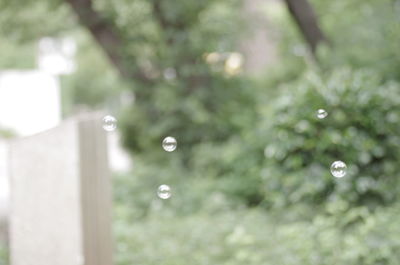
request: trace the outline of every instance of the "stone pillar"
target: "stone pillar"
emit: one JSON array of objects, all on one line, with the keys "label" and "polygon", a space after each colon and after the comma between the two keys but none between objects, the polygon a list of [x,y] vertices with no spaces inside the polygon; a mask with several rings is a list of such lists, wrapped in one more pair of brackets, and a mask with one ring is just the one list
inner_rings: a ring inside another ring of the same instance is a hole
[{"label": "stone pillar", "polygon": [[10,253],[11,265],[112,265],[111,206],[111,187],[107,159],[106,136],[101,127],[101,117],[97,115],[88,115],[76,119],[72,119],[53,129],[36,135],[16,140],[10,144],[10,160],[11,190],[10,213]]},{"label": "stone pillar", "polygon": [[8,155],[8,146],[6,141],[0,138],[0,244],[7,242],[7,238],[8,204],[9,189],[8,186]]}]

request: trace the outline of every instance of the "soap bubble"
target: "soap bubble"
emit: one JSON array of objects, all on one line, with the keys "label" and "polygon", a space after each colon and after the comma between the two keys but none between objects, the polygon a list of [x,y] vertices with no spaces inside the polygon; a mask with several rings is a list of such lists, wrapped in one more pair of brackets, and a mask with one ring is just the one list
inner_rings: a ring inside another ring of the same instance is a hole
[{"label": "soap bubble", "polygon": [[169,136],[165,138],[162,143],[162,146],[165,151],[170,152],[174,151],[177,147],[177,142],[175,138],[170,136]]},{"label": "soap bubble", "polygon": [[102,126],[104,130],[110,132],[110,131],[114,131],[117,127],[117,119],[114,117],[110,115],[106,115],[103,119],[103,124]]},{"label": "soap bubble", "polygon": [[327,114],[326,110],[322,109],[318,109],[317,112],[317,118],[319,119],[323,119],[327,117],[328,113]]},{"label": "soap bubble", "polygon": [[337,161],[333,162],[330,169],[333,176],[337,178],[341,178],[345,176],[346,174],[347,169],[347,165],[344,162],[340,161]]},{"label": "soap bubble", "polygon": [[170,198],[172,194],[171,193],[171,188],[167,185],[163,184],[158,187],[157,193],[158,197],[165,200]]}]

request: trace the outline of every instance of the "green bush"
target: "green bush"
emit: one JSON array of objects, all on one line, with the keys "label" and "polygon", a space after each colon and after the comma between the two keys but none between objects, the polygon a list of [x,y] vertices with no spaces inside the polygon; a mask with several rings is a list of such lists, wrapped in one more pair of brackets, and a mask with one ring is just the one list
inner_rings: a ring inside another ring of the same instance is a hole
[{"label": "green bush", "polygon": [[[337,197],[343,198],[352,203],[373,205],[392,202],[397,198],[399,182],[398,163],[400,156],[400,140],[398,135],[400,130],[400,111],[398,107],[400,102],[400,86],[393,82],[383,82],[373,71],[341,69],[323,78],[312,72],[306,73],[303,79],[287,86],[284,94],[273,104],[272,108],[264,108],[264,120],[258,133],[263,135],[266,143],[264,168],[261,173],[264,184],[266,201],[279,205],[304,201],[319,203]],[[336,179],[329,173],[331,163],[337,160],[343,160],[348,166],[347,175],[341,179]],[[316,112],[320,107],[328,112],[326,119],[317,119]]]},{"label": "green bush", "polygon": [[[141,168],[142,179],[164,179],[179,183],[180,178],[214,178],[214,188],[238,199],[237,204],[257,205],[263,201],[268,205],[282,206],[288,203],[304,202],[321,203],[336,197],[344,198],[354,204],[366,204],[370,206],[394,202],[397,197],[397,162],[400,156],[399,149],[400,142],[398,138],[400,113],[397,107],[400,101],[399,85],[394,82],[383,81],[371,70],[352,70],[344,68],[325,76],[321,73],[309,72],[297,81],[279,86],[281,96],[275,99],[259,97],[257,102],[243,86],[234,86],[235,95],[215,94],[214,101],[219,110],[217,114],[201,111],[198,98],[189,96],[180,104],[174,100],[159,104],[158,108],[169,106],[172,110],[165,110],[163,115],[155,115],[153,122],[149,122],[137,111],[126,117],[130,125],[123,128],[131,141],[133,149],[138,144],[137,168]],[[343,160],[348,166],[347,176],[336,180],[330,173],[330,165],[337,160]],[[178,138],[178,150],[167,155],[160,146],[163,137],[170,134]],[[189,106],[194,113],[203,113],[208,119],[193,119],[197,116],[187,116]],[[321,120],[316,117],[316,111],[321,108],[328,112],[328,117]]]},{"label": "green bush", "polygon": [[347,203],[343,201],[328,204],[328,214],[318,214],[309,221],[297,221],[290,223],[281,222],[276,227],[276,234],[280,244],[284,249],[288,262],[279,262],[280,256],[276,263],[281,264],[322,264],[326,265],[335,264],[367,265],[380,264],[397,264],[399,259],[399,252],[400,242],[397,237],[399,227],[393,222],[399,215],[399,207],[378,208],[373,214],[365,207],[355,207],[345,213]]}]

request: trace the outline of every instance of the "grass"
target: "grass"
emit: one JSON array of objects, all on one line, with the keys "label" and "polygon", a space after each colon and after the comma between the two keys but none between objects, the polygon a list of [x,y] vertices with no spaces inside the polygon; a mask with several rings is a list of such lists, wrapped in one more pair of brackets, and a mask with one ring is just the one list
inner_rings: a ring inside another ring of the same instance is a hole
[{"label": "grass", "polygon": [[116,264],[121,265],[141,264],[146,265],[162,264],[167,265],[243,265],[335,265],[339,264],[356,265],[396,265],[400,259],[400,240],[397,236],[400,232],[400,228],[395,221],[400,215],[400,207],[383,207],[372,213],[363,207],[344,210],[336,204],[326,205],[326,208],[317,210],[309,206],[299,204],[294,207],[271,211],[264,208],[227,207],[218,196],[214,198],[205,198],[204,204],[190,213],[186,212],[182,213],[173,200],[186,200],[182,198],[172,197],[171,201],[165,201],[154,198],[144,216],[140,217],[131,213],[136,211],[134,201],[117,201],[114,228],[116,239]]}]

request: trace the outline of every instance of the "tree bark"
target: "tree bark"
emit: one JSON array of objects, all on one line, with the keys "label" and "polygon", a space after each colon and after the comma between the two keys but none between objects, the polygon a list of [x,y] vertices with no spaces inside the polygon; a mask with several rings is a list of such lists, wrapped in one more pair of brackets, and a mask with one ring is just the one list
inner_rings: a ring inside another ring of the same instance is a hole
[{"label": "tree bark", "polygon": [[327,42],[326,38],[319,26],[317,17],[310,3],[306,0],[285,0],[287,6],[289,11],[296,23],[301,32],[308,44],[313,55],[315,55],[316,50],[318,45],[322,42]]},{"label": "tree bark", "polygon": [[123,41],[117,33],[117,31],[112,22],[101,16],[93,7],[92,0],[65,0],[70,5],[77,15],[81,24],[88,29],[91,34],[102,48],[112,63],[123,77],[136,80],[146,84],[151,83],[151,79],[148,77],[141,71],[135,71],[128,66],[123,52]]}]

